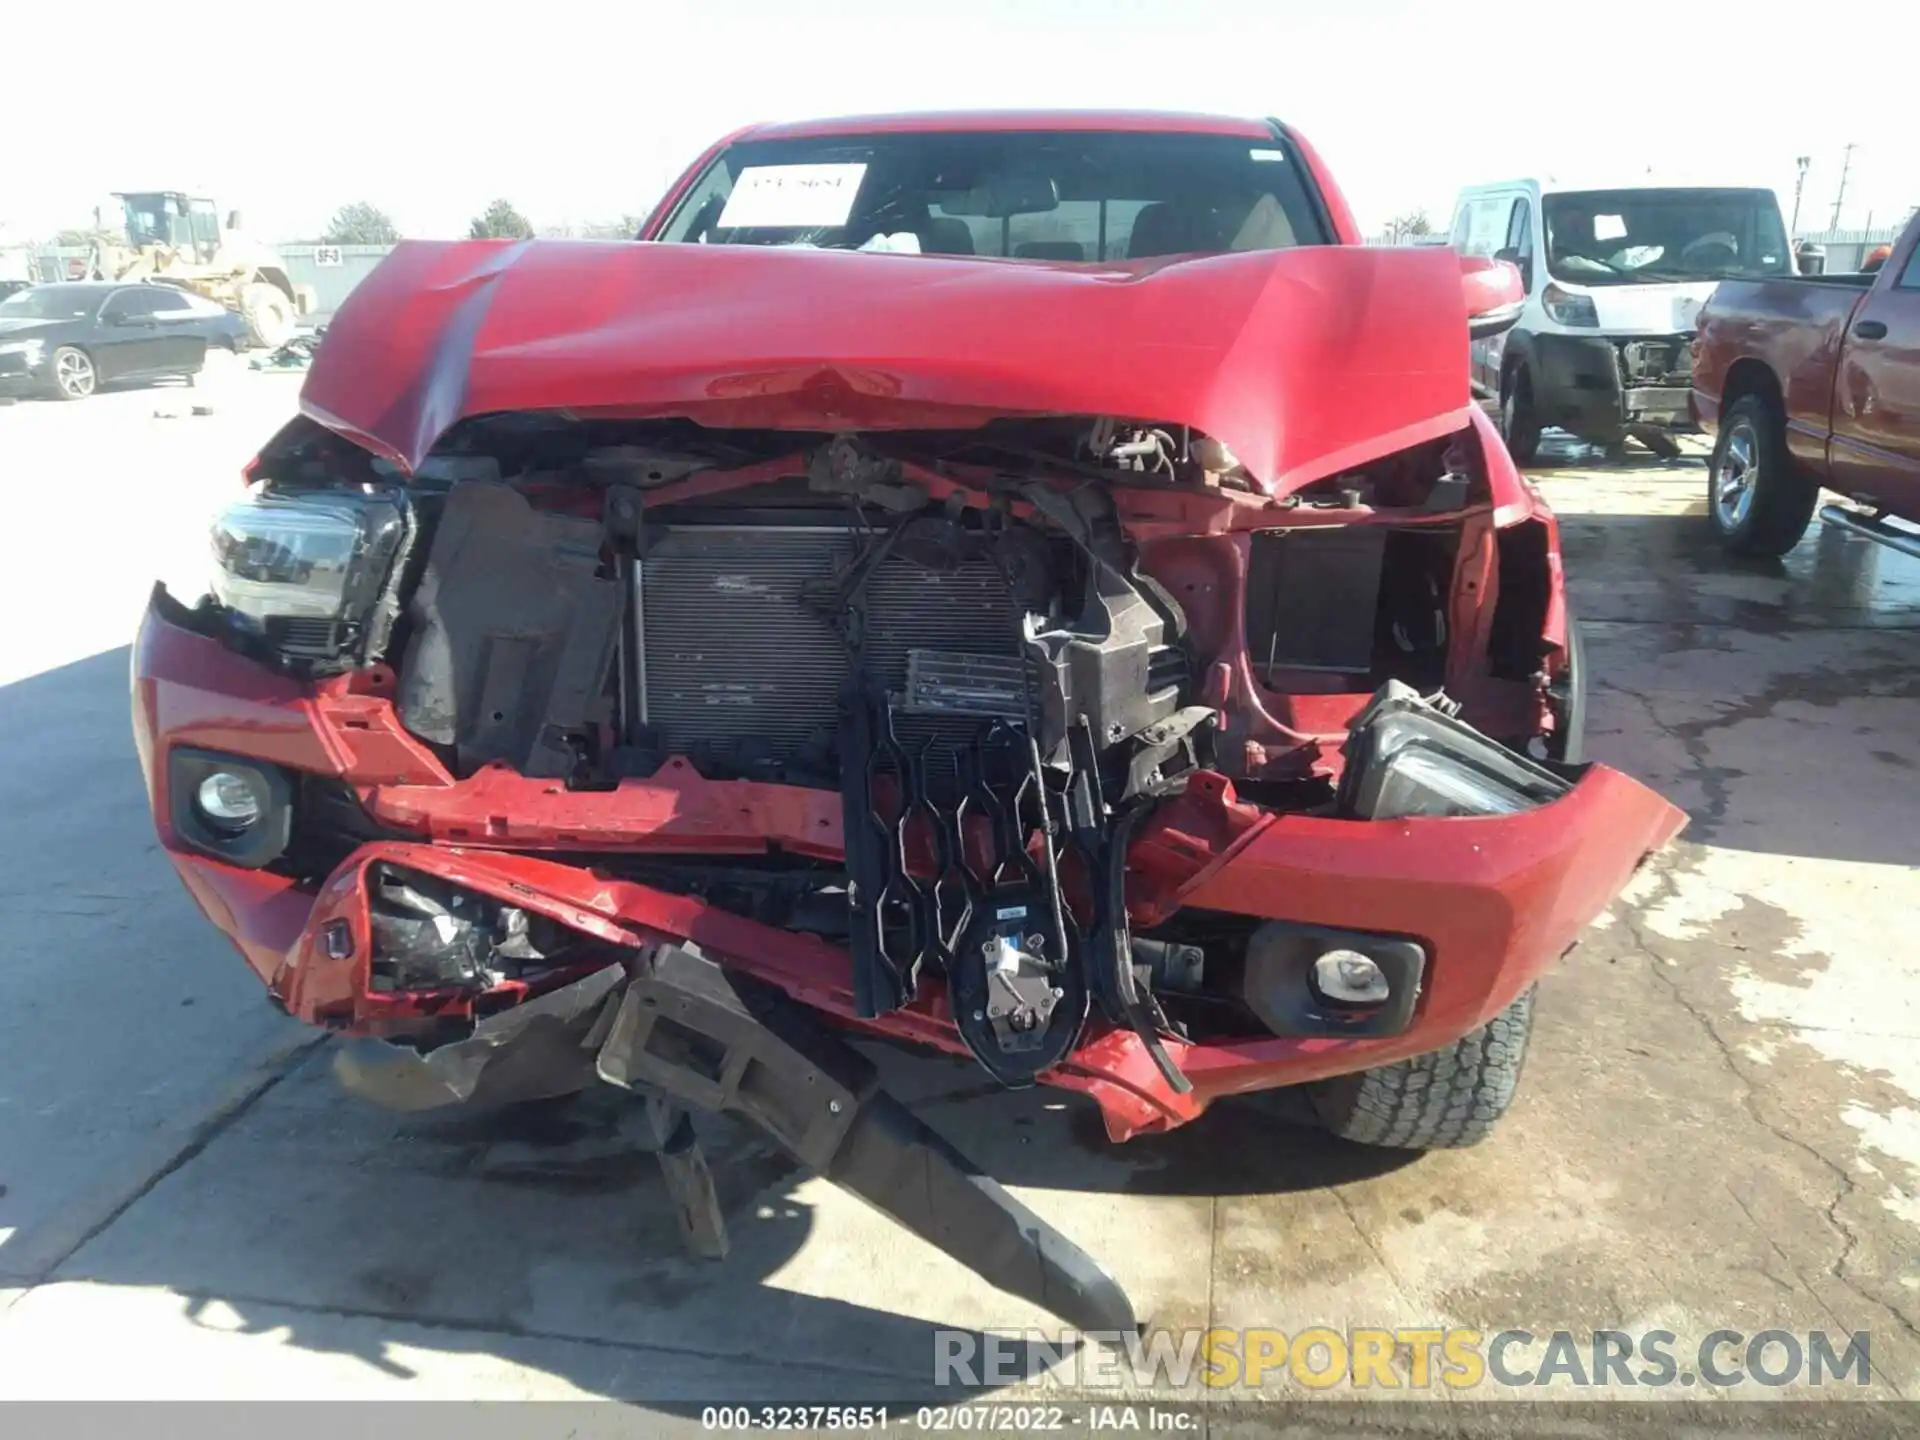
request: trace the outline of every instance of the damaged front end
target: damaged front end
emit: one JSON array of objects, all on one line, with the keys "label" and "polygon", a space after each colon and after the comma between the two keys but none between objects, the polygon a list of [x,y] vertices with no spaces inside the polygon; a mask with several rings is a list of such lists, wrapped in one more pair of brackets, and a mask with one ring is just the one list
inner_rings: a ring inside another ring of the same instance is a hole
[{"label": "damaged front end", "polygon": [[1680,824],[1679,813],[1617,772],[1578,763],[1578,710],[1553,521],[1473,407],[1409,409],[1389,432],[1274,427],[1256,460],[1252,432],[1092,413],[960,413],[928,399],[925,368],[699,377],[721,409],[664,415],[484,406],[399,437],[330,405],[324,349],[307,409],[254,463],[251,493],[217,522],[213,593],[192,609],[158,591],[134,654],[136,733],[162,839],[190,890],[291,1013],[349,1036],[337,1067],[350,1089],[402,1109],[544,1097],[610,1082],[645,1094],[695,1249],[725,1249],[686,1112],[731,1112],[989,1278],[1091,1329],[1131,1324],[1126,1297],[1089,1261],[878,1089],[852,1039],[883,1036],[970,1057],[1003,1085],[1052,1084],[1091,1096],[1115,1140],[1189,1123],[1219,1096],[1364,1072],[1448,1046],[1509,1007]]}]

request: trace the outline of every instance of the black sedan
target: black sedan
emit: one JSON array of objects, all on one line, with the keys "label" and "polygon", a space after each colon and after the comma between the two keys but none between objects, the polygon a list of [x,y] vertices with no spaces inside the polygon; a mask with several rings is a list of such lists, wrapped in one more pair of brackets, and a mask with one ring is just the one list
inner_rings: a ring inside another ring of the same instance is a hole
[{"label": "black sedan", "polygon": [[171,286],[143,283],[66,282],[33,286],[0,300],[0,395],[36,394],[63,400],[84,399],[101,386],[117,381],[196,376],[201,370],[210,345],[237,351],[245,341],[244,321],[217,304]]}]

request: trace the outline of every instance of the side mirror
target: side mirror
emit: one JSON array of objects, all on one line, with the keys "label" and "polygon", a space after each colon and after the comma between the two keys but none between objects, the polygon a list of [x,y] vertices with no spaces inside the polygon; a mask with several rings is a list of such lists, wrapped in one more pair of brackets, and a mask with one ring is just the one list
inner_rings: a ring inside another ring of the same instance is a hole
[{"label": "side mirror", "polygon": [[242,227],[242,213],[236,209],[228,212],[226,217],[225,228],[230,231],[239,231]]},{"label": "side mirror", "polygon": [[1526,302],[1526,289],[1518,269],[1509,260],[1464,256],[1459,257],[1470,340],[1486,339],[1505,332],[1518,323]]},{"label": "side mirror", "polygon": [[1519,271],[1524,291],[1531,292],[1532,262],[1530,256],[1522,256],[1519,251],[1511,247],[1506,247],[1496,251],[1493,258],[1512,265]]}]

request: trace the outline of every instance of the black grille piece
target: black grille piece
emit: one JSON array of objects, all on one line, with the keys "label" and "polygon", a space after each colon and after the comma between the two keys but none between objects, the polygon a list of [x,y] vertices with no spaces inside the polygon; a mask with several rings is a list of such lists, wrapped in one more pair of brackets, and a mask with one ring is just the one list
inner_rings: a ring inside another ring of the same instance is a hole
[{"label": "black grille piece", "polygon": [[269,642],[276,651],[294,660],[332,660],[353,646],[359,626],[329,617],[277,617],[268,621],[265,626]]},{"label": "black grille piece", "polygon": [[1072,1048],[1087,1015],[1088,999],[1083,965],[1077,963],[1083,944],[1060,894],[1058,867],[1064,835],[1057,798],[1048,788],[1037,746],[1027,729],[996,720],[974,720],[958,742],[903,739],[890,695],[872,683],[850,687],[839,733],[856,1003],[861,1014],[878,1015],[907,1004],[928,964],[944,971],[957,1029],[983,1067],[1006,1085],[1026,1084]]}]

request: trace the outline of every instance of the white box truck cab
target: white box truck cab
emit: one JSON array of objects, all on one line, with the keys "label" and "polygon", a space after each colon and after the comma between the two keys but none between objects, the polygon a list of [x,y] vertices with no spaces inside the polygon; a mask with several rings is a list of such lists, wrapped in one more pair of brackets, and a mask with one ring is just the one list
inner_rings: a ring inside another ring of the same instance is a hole
[{"label": "white box truck cab", "polygon": [[1502,428],[1516,462],[1532,459],[1544,428],[1557,427],[1614,451],[1632,436],[1664,456],[1677,453],[1672,432],[1696,429],[1690,411],[1691,341],[1698,311],[1721,279],[1789,275],[1795,272],[1777,197],[1771,189],[1640,183],[1610,188],[1568,187],[1549,180],[1524,179],[1468,188],[1457,202],[1449,243],[1462,253],[1508,259],[1520,269],[1528,294],[1525,312],[1513,330],[1472,344],[1474,379],[1485,398],[1499,400]]}]

